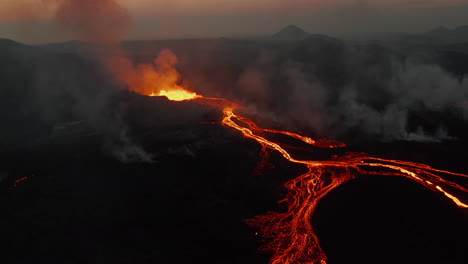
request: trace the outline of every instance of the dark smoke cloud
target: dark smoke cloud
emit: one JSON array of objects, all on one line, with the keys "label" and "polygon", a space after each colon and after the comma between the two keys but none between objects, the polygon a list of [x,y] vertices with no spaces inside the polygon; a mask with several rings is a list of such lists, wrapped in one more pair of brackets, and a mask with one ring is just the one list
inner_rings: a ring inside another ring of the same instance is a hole
[{"label": "dark smoke cloud", "polygon": [[57,5],[55,14],[56,18],[66,28],[74,33],[79,40],[96,43],[105,44],[115,44],[121,41],[129,26],[130,18],[126,9],[113,0],[58,0],[53,3]]},{"label": "dark smoke cloud", "polygon": [[[48,123],[52,124],[54,128],[64,126],[69,128],[70,121],[81,123],[81,127],[89,126],[92,131],[102,135],[104,144],[103,149],[123,162],[136,161],[151,161],[151,155],[147,153],[130,138],[128,126],[124,120],[125,105],[119,98],[122,89],[104,69],[100,61],[93,57],[87,58],[82,55],[72,54],[67,55],[51,53],[44,53],[37,61],[38,67],[32,71],[34,83],[34,93],[43,119]],[[69,130],[74,131],[73,127]]]},{"label": "dark smoke cloud", "polygon": [[[46,72],[38,73],[39,81],[37,85],[38,91],[46,105],[51,97],[50,94],[54,88],[64,89],[74,102],[74,112],[107,137],[105,148],[120,160],[125,162],[134,160],[141,161],[151,161],[150,155],[144,151],[142,147],[134,143],[128,133],[128,127],[122,119],[120,106],[112,103],[115,97],[121,90],[104,83],[100,88],[90,88],[100,83],[84,83],[80,80],[81,76],[73,69],[69,72],[61,70],[63,78],[52,86],[46,84],[52,80],[57,81],[57,76],[51,73],[49,68]],[[130,18],[126,9],[113,0],[59,0],[47,2],[56,6],[55,17],[63,26],[74,34],[77,39],[93,45],[80,50],[83,60],[97,62],[95,70],[100,71],[105,70],[110,71],[108,61],[110,56],[116,56],[125,57],[120,47],[120,43],[129,26]],[[116,83],[110,80],[117,77],[108,75],[109,83]],[[93,58],[87,58],[91,54]]]}]

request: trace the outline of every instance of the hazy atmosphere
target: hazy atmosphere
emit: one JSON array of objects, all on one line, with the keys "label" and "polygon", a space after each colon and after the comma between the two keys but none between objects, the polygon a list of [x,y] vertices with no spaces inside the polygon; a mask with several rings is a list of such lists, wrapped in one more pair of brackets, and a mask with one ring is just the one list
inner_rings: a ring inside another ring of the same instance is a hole
[{"label": "hazy atmosphere", "polygon": [[216,264],[468,264],[468,165],[468,1],[451,0],[354,0],[168,0],[0,0],[0,245],[0,264],[56,263],[61,264],[166,264],[193,263]]},{"label": "hazy atmosphere", "polygon": [[[295,24],[312,33],[320,33],[346,37],[359,37],[381,32],[424,32],[438,26],[454,27],[459,25],[468,24],[468,0],[430,0],[426,1],[414,0],[331,0],[327,1],[309,0],[228,0],[224,1],[204,0],[176,0],[172,1],[130,0],[119,0],[118,3],[129,12],[131,22],[124,39],[146,39],[255,36],[271,34],[287,24]],[[69,40],[75,37],[57,23],[53,14],[59,0],[2,0],[0,4],[0,33],[3,37],[29,43],[40,43]]]}]

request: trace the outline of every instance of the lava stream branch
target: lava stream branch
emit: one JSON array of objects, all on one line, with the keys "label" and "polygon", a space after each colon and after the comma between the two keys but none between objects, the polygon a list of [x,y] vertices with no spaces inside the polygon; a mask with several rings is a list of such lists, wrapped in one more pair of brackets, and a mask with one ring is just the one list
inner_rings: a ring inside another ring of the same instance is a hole
[{"label": "lava stream branch", "polygon": [[[246,137],[255,140],[265,148],[269,148],[278,152],[286,159],[291,162],[305,165],[311,167],[320,167],[325,166],[349,168],[358,168],[358,166],[368,166],[382,169],[385,168],[395,171],[389,175],[402,176],[414,180],[433,190],[438,190],[451,199],[459,206],[463,208],[468,208],[467,204],[463,203],[458,199],[452,199],[453,195],[446,192],[441,187],[434,184],[436,182],[448,185],[461,191],[468,192],[468,189],[454,183],[445,180],[434,173],[440,173],[463,177],[468,177],[468,175],[436,169],[424,164],[377,158],[366,156],[349,157],[348,160],[338,161],[317,161],[299,160],[294,158],[283,148],[277,143],[271,141],[259,135],[257,135],[252,131],[264,131],[285,134],[300,139],[309,144],[314,145],[315,141],[310,138],[301,136],[297,134],[286,131],[279,131],[259,128],[253,121],[244,117],[240,117],[235,114],[231,108],[224,108],[224,118],[222,123],[239,131]],[[249,125],[250,128],[242,127],[233,121],[233,117]],[[368,174],[363,169],[358,169],[361,173]],[[367,162],[372,160],[379,161],[379,163],[371,162]],[[331,148],[336,147],[332,144]]]},{"label": "lava stream branch", "polygon": [[[320,245],[317,236],[315,235],[311,221],[312,216],[320,200],[335,188],[356,176],[346,168],[309,167],[309,172],[287,182],[285,185],[288,190],[287,197],[280,202],[287,206],[286,212],[281,213],[271,212],[265,215],[258,216],[248,221],[249,225],[260,228],[265,244],[262,249],[273,253],[272,259],[272,263],[278,264],[289,263],[326,263],[327,258]],[[324,173],[329,175],[329,182],[323,180]]]}]

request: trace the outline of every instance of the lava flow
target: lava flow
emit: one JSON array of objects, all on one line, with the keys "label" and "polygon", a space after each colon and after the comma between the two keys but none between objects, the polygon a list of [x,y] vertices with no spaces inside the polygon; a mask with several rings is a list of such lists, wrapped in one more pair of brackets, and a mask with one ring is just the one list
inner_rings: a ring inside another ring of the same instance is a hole
[{"label": "lava flow", "polygon": [[[320,200],[338,186],[360,175],[388,175],[406,177],[434,191],[444,195],[459,207],[468,209],[468,204],[462,201],[451,191],[468,192],[468,189],[448,180],[443,179],[443,176],[456,176],[468,178],[468,175],[436,169],[424,164],[379,158],[360,153],[352,153],[326,161],[302,160],[294,157],[279,143],[267,138],[267,134],[281,134],[295,138],[315,147],[328,148],[336,148],[345,147],[343,143],[331,140],[317,140],[287,131],[276,130],[261,128],[252,120],[234,113],[241,106],[222,98],[205,97],[174,84],[171,89],[165,84],[164,89],[160,89],[158,93],[148,92],[143,94],[153,96],[164,96],[174,101],[194,100],[199,103],[206,104],[221,108],[223,113],[222,124],[238,131],[246,137],[254,140],[262,146],[263,157],[268,157],[268,150],[272,150],[277,152],[290,162],[304,165],[308,169],[307,172],[294,179],[287,182],[284,186],[290,191],[282,202],[286,204],[286,212],[270,213],[247,221],[251,226],[259,228],[265,241],[264,249],[272,253],[271,263],[278,264],[308,263],[313,264],[325,264],[327,258],[321,247],[311,224],[311,218]],[[133,90],[138,91],[147,89],[141,87]]]},{"label": "lava flow", "polygon": [[200,97],[200,96],[193,92],[187,90],[181,87],[176,87],[173,89],[168,89],[170,90],[163,89],[161,90],[157,93],[152,92],[149,96],[163,96],[173,101],[180,101],[191,100]]},{"label": "lava flow", "polygon": [[[288,210],[282,213],[272,213],[249,220],[249,225],[260,228],[266,243],[265,249],[273,253],[272,263],[276,264],[309,263],[326,263],[326,256],[320,246],[311,224],[311,218],[320,200],[335,188],[359,175],[389,175],[405,177],[413,180],[432,190],[443,194],[461,208],[468,208],[468,205],[445,189],[452,189],[468,193],[468,189],[457,184],[443,179],[441,175],[448,175],[464,177],[468,177],[468,175],[436,169],[424,164],[377,158],[362,154],[352,153],[332,160],[324,161],[302,160],[292,157],[290,153],[278,143],[270,140],[259,134],[263,132],[282,134],[295,138],[315,147],[330,148],[344,147],[345,144],[330,140],[317,140],[287,131],[267,129],[259,127],[252,120],[234,113],[233,103],[221,98],[206,97],[196,94],[188,99],[202,99],[210,101],[215,101],[215,105],[224,105],[222,124],[240,132],[247,138],[251,138],[260,144],[264,152],[270,149],[278,152],[286,159],[293,163],[302,164],[308,168],[308,172],[286,183],[285,187],[289,190],[289,194],[282,202],[286,203]],[[160,94],[166,96],[169,100],[180,101],[180,97],[176,93],[173,98],[170,93]],[[245,124],[247,126],[240,126],[236,120]]]}]

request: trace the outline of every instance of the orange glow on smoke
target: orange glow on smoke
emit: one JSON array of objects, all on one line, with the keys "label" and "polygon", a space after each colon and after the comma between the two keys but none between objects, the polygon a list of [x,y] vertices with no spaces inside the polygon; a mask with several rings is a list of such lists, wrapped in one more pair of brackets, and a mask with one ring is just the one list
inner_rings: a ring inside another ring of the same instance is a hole
[{"label": "orange glow on smoke", "polygon": [[264,249],[269,251],[273,254],[271,263],[278,264],[298,264],[302,263],[319,264],[325,264],[327,259],[314,232],[311,222],[311,218],[320,200],[338,186],[360,175],[387,175],[404,177],[413,180],[430,189],[444,195],[461,208],[468,208],[468,205],[446,190],[468,192],[468,189],[443,178],[444,175],[463,177],[468,178],[468,175],[436,169],[424,164],[395,160],[377,158],[360,153],[351,153],[325,161],[303,160],[292,156],[286,147],[268,138],[268,134],[280,134],[298,139],[311,146],[310,151],[314,151],[313,147],[328,148],[337,148],[346,147],[344,143],[332,140],[318,140],[288,131],[276,130],[259,127],[253,120],[235,113],[241,106],[222,98],[205,97],[178,85],[181,76],[174,67],[178,59],[169,51],[164,51],[156,60],[154,65],[140,65],[124,78],[132,90],[149,96],[165,96],[170,100],[177,101],[192,100],[198,103],[220,108],[223,114],[222,125],[229,127],[241,133],[246,138],[253,140],[262,146],[262,156],[265,160],[269,155],[268,151],[271,150],[278,153],[291,163],[301,164],[308,168],[308,172],[301,175],[285,184],[288,191],[286,198],[281,201],[287,208],[285,212],[271,213],[248,220],[249,225],[259,228],[265,243]]},{"label": "orange glow on smoke", "polygon": [[117,79],[127,86],[130,90],[144,95],[153,96],[166,96],[169,100],[180,101],[197,98],[197,94],[179,85],[181,79],[180,74],[175,67],[177,65],[178,61],[177,57],[169,50],[166,49],[161,51],[153,62],[140,64],[135,66],[131,61],[120,53],[108,59],[107,63],[110,70]]}]

